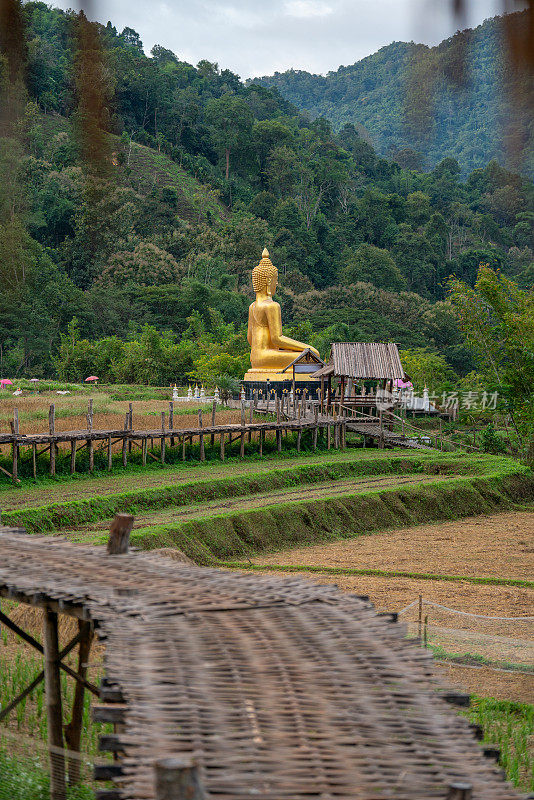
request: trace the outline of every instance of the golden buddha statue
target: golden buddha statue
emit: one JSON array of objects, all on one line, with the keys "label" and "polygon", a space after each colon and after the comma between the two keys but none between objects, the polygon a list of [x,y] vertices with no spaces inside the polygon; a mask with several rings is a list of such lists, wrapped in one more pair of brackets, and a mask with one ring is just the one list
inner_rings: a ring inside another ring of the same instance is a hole
[{"label": "golden buddha statue", "polygon": [[[293,376],[287,373],[279,374],[297,358],[298,354],[309,348],[315,354],[319,356],[318,351],[309,345],[282,335],[281,307],[273,298],[277,285],[278,269],[271,263],[268,250],[264,248],[260,262],[252,272],[252,284],[257,298],[249,307],[247,340],[251,347],[251,368],[244,377],[244,381],[275,381],[286,380]],[[297,378],[303,380],[309,377],[304,373]]]}]

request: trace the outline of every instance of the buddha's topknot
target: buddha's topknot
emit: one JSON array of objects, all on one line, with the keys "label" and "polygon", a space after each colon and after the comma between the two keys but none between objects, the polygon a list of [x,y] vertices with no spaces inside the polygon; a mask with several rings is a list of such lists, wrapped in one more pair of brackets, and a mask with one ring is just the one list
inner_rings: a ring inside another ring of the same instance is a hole
[{"label": "buddha's topknot", "polygon": [[265,248],[262,254],[262,258],[259,264],[252,270],[252,283],[254,291],[258,292],[270,285],[273,278],[277,277],[279,271],[272,263],[270,259],[268,250]]}]

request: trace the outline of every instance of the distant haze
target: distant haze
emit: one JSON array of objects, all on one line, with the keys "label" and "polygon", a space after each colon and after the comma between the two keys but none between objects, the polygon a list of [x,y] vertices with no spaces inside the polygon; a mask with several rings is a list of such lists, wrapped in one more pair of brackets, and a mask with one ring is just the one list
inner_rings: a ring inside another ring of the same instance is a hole
[{"label": "distant haze", "polygon": [[[355,62],[395,40],[416,41],[433,45],[453,34],[459,25],[451,13],[449,0],[170,0],[163,2],[156,0],[94,0],[89,4],[83,4],[90,17],[104,23],[110,20],[119,31],[130,26],[140,34],[147,55],[155,43],[172,50],[182,60],[195,64],[202,59],[218,62],[220,67],[231,69],[243,78],[265,75],[291,68],[323,73]],[[471,27],[502,11],[502,0],[471,0],[469,12],[462,27]],[[51,4],[64,9],[80,7],[75,0],[57,0]],[[516,9],[524,8],[524,3],[516,2]]]}]

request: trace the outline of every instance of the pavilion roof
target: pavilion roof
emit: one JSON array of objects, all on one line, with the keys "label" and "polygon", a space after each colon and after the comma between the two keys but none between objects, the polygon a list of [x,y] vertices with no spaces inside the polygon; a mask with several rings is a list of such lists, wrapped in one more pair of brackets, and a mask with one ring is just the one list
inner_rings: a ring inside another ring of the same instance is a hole
[{"label": "pavilion roof", "polygon": [[404,379],[405,373],[401,363],[397,345],[393,343],[378,343],[343,342],[332,344],[329,361],[325,367],[314,373],[314,378],[319,378],[331,375],[337,377],[349,377],[355,379]]}]

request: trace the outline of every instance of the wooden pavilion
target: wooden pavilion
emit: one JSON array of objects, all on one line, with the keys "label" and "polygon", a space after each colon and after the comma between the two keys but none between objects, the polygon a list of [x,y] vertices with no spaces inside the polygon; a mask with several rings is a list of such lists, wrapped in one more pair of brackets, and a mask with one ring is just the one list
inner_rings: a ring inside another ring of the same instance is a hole
[{"label": "wooden pavilion", "polygon": [[[328,364],[314,373],[313,378],[321,380],[321,398],[325,399],[325,380],[326,384],[327,410],[332,404],[332,379],[338,379],[340,388],[340,403],[350,402],[351,405],[365,407],[375,404],[375,395],[365,393],[365,381],[376,381],[378,388],[386,389],[389,383],[391,389],[395,380],[407,378],[401,363],[397,344],[391,343],[340,342],[332,344]],[[360,394],[355,390],[361,385]]]},{"label": "wooden pavilion", "polygon": [[295,395],[296,374],[303,374],[311,378],[315,378],[318,371],[325,367],[325,362],[316,355],[310,348],[307,348],[299,354],[280,374],[291,372],[292,376],[292,387],[293,397]]}]

